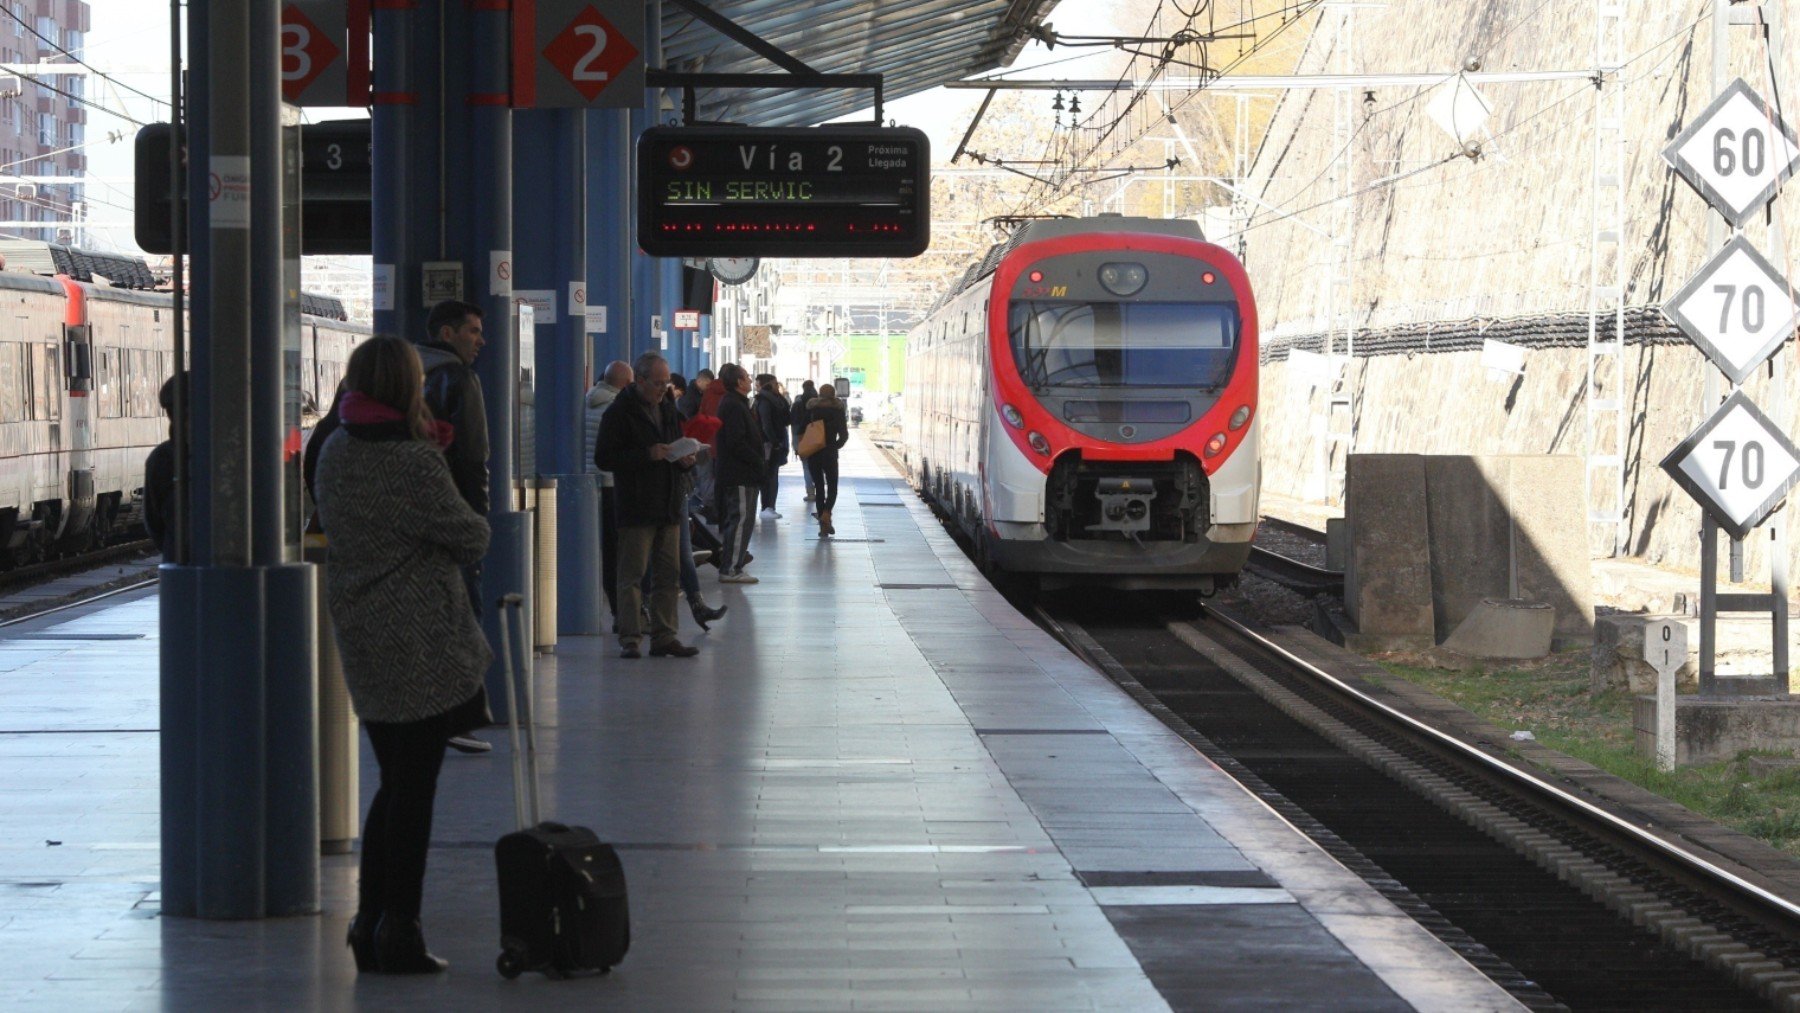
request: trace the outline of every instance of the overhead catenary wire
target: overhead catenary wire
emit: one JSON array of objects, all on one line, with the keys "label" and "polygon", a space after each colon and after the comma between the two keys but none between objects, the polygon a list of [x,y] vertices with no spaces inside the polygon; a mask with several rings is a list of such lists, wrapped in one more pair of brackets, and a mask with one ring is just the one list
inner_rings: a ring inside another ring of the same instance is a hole
[{"label": "overhead catenary wire", "polygon": [[44,35],[17,13],[10,4],[0,4],[0,13],[10,18],[51,48],[79,65],[87,68],[96,76],[113,86],[124,89],[149,100],[155,105],[168,105],[166,99],[130,85],[94,67],[51,38]]},{"label": "overhead catenary wire", "polygon": [[[1585,84],[1553,100],[1503,129],[1489,135],[1490,140],[1496,140],[1515,133],[1555,109],[1590,92],[1593,86]],[[1620,72],[1653,55],[1664,47],[1692,31],[1712,16],[1709,11],[1625,61],[1616,69]],[[1388,178],[1349,194],[1352,198],[1375,190],[1394,187],[1399,183],[1422,173],[1459,160],[1465,156],[1460,151],[1398,176]],[[1264,217],[1260,222],[1254,213],[1239,234],[1245,233],[1286,217],[1303,214],[1308,211],[1332,204],[1341,198],[1334,197],[1296,210]],[[1632,80],[1638,80],[1652,72],[1655,68]]]}]

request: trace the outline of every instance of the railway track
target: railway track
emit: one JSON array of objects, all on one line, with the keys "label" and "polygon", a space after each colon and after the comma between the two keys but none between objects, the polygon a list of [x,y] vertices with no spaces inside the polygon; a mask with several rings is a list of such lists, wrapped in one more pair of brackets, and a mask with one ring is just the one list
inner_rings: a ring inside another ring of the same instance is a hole
[{"label": "railway track", "polygon": [[153,544],[147,539],[136,539],[72,556],[19,566],[0,571],[0,592],[40,581],[61,577],[124,559],[134,558],[152,550]]},{"label": "railway track", "polygon": [[1800,1005],[1800,905],[1609,813],[1535,774],[1413,720],[1305,661],[1251,624],[1213,608],[1199,611],[1171,600],[1120,602],[1051,599],[1030,605],[1044,626],[1355,872],[1532,1009],[1754,1009]]}]

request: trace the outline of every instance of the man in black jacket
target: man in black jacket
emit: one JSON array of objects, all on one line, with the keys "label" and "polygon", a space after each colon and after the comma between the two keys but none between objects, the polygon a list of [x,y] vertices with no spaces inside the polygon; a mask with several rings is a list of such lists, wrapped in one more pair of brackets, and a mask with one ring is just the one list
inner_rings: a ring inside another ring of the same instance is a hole
[{"label": "man in black jacket", "polygon": [[692,657],[698,650],[677,640],[682,509],[687,492],[686,472],[694,466],[694,455],[671,458],[672,445],[681,439],[680,421],[667,393],[671,367],[659,353],[646,352],[633,363],[634,382],[619,392],[602,417],[595,452],[596,467],[613,474],[619,560],[615,596],[622,658],[641,657],[643,581],[647,570],[650,575],[651,656]]},{"label": "man in black jacket", "polygon": [[[471,367],[484,345],[482,310],[474,304],[448,299],[435,305],[427,316],[426,339],[415,344],[425,372],[424,398],[434,418],[452,424],[455,436],[444,452],[455,484],[464,501],[484,518],[489,510],[488,430],[481,382]],[[479,617],[482,611],[480,601],[481,562],[462,568],[472,610]],[[492,745],[475,737],[460,736],[450,739],[451,746],[465,752],[486,752]]]},{"label": "man in black jacket", "polygon": [[761,493],[762,511],[773,519],[782,518],[776,507],[780,470],[787,463],[789,455],[789,428],[791,412],[788,402],[779,392],[776,378],[770,374],[762,374],[755,377],[758,391],[752,405],[762,433],[765,461]]},{"label": "man in black jacket", "polygon": [[724,516],[722,553],[719,565],[721,583],[754,584],[758,578],[742,572],[756,519],[757,502],[764,480],[765,461],[763,432],[752,410],[748,397],[751,386],[750,376],[739,364],[729,363],[719,369],[717,382],[725,386],[725,393],[719,404],[718,415],[721,422],[717,443],[718,457],[715,466],[715,480]]}]

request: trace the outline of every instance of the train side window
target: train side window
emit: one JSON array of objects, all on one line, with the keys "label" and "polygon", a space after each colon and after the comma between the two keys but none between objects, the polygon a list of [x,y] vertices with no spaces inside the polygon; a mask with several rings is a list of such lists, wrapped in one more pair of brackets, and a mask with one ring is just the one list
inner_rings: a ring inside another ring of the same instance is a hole
[{"label": "train side window", "polygon": [[150,418],[155,416],[152,385],[156,377],[155,354],[148,350],[133,350],[131,414],[139,418]]},{"label": "train side window", "polygon": [[38,393],[40,410],[36,417],[44,421],[59,421],[62,416],[63,382],[60,349],[54,343],[41,343],[33,346],[33,367]]},{"label": "train side window", "polygon": [[103,346],[100,351],[99,374],[97,382],[100,417],[113,418],[119,417],[119,388],[122,378],[121,374],[120,349]]},{"label": "train side window", "polygon": [[22,387],[24,379],[23,345],[15,342],[0,343],[0,422],[18,422],[24,419],[24,402]]}]

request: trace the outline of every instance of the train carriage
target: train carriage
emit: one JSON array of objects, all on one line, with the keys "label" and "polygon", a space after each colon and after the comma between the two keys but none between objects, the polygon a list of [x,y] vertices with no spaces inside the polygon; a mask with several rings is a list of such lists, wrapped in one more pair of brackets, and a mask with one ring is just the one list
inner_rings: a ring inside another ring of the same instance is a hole
[{"label": "train carriage", "polygon": [[[17,270],[0,271],[0,566],[30,562],[52,554],[79,552],[140,524],[144,462],[150,450],[167,436],[167,424],[159,402],[161,386],[172,373],[172,297],[166,292],[116,287],[80,271],[67,249],[14,241],[3,252],[13,265],[79,273],[44,276]],[[303,304],[299,371],[288,379],[303,404],[329,403],[352,347],[369,333],[366,327],[345,321],[341,303],[308,296]],[[111,270],[151,283],[147,267],[112,257]]]},{"label": "train carriage", "polygon": [[1257,324],[1254,300],[1244,269],[1227,250],[1206,242],[1193,222],[1104,216],[1031,222],[971,267],[908,338],[905,456],[911,481],[968,535],[981,562],[1047,584],[1096,584],[1131,589],[1174,588],[1210,591],[1233,582],[1247,557],[1258,517]]}]

